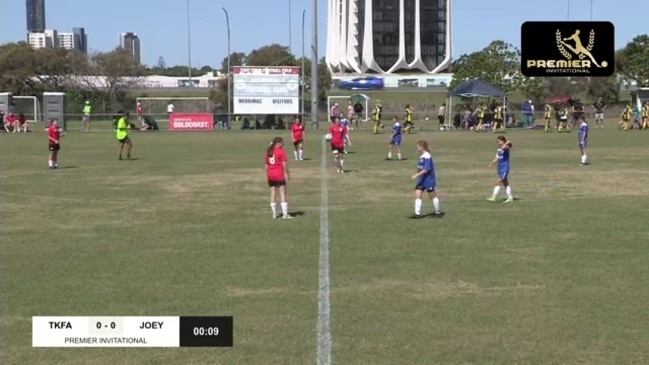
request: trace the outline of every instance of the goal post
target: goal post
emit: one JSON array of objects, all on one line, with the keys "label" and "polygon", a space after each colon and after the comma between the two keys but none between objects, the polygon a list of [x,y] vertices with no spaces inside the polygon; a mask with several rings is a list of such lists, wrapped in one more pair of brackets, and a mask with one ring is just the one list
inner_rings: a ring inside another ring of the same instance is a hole
[{"label": "goal post", "polygon": [[350,100],[354,106],[359,101],[363,107],[363,111],[361,114],[361,121],[368,121],[371,112],[370,107],[370,97],[364,94],[352,94],[354,95],[338,96],[328,96],[327,101],[327,112],[329,116],[332,107],[335,103],[339,103],[340,112],[347,116],[347,105]]},{"label": "goal post", "polygon": [[136,97],[136,103],[140,103],[143,109],[143,113],[154,117],[159,116],[166,116],[169,104],[172,104],[176,113],[212,113],[212,106],[209,97]]},{"label": "goal post", "polygon": [[28,123],[36,123],[41,122],[41,109],[39,99],[35,96],[12,96],[14,104],[13,109],[13,113],[17,115],[22,113]]}]

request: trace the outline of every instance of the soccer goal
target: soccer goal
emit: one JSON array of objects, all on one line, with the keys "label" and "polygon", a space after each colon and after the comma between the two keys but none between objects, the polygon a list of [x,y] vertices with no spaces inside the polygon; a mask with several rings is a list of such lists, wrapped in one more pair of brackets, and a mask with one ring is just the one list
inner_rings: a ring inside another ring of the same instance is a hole
[{"label": "soccer goal", "polygon": [[355,95],[341,96],[329,96],[327,100],[327,110],[330,114],[332,106],[336,103],[338,103],[340,112],[347,117],[347,109],[350,100],[353,105],[360,102],[363,107],[363,111],[361,114],[361,121],[368,121],[370,112],[371,114],[370,105],[370,97],[364,94],[353,94]]},{"label": "soccer goal", "polygon": [[208,97],[137,97],[136,102],[141,104],[145,115],[149,115],[154,117],[159,116],[166,116],[169,105],[173,105],[174,112],[179,113],[212,113],[210,101]]},{"label": "soccer goal", "polygon": [[37,97],[33,96],[14,96],[12,97],[14,104],[12,112],[17,115],[22,113],[25,117],[26,121],[30,123],[36,123],[41,121],[41,109],[39,101]]}]

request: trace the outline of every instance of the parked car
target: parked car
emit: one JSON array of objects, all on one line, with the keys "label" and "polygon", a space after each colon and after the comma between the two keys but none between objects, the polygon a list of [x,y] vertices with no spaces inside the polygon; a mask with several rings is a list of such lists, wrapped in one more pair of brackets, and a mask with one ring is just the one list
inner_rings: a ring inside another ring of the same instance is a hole
[{"label": "parked car", "polygon": [[355,78],[351,80],[341,80],[338,87],[341,89],[354,90],[376,90],[384,88],[384,82],[382,78],[370,76]]}]

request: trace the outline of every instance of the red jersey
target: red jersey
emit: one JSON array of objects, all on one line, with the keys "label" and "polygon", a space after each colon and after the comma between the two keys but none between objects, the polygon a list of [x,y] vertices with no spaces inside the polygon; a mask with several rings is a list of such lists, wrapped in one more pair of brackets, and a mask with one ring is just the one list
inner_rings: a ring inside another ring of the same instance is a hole
[{"label": "red jersey", "polygon": [[343,148],[345,145],[345,141],[344,136],[346,135],[347,131],[347,127],[343,126],[339,124],[332,124],[330,128],[330,132],[332,136],[331,143],[333,146]]},{"label": "red jersey", "polygon": [[55,126],[51,125],[48,129],[48,133],[49,141],[50,144],[54,144],[56,140],[56,142],[60,141],[60,131],[58,127],[59,126]]},{"label": "red jersey", "polygon": [[284,167],[288,159],[284,149],[276,146],[273,152],[273,156],[266,155],[265,159],[265,163],[267,167],[267,176],[268,180],[273,181],[285,181],[286,179],[284,173]]},{"label": "red jersey", "polygon": [[10,126],[14,125],[16,121],[16,117],[14,115],[10,114],[6,119],[7,124]]},{"label": "red jersey", "polygon": [[141,116],[142,114],[143,116],[143,109],[142,105],[138,105],[137,108],[137,114]]},{"label": "red jersey", "polygon": [[296,123],[291,126],[292,137],[294,142],[297,141],[302,141],[304,136],[304,131],[305,129],[303,124],[300,124]]}]

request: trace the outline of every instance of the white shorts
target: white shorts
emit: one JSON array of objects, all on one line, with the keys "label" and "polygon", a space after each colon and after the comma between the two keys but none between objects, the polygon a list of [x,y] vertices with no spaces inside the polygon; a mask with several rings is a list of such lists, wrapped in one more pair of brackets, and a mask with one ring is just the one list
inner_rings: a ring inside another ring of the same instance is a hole
[{"label": "white shorts", "polygon": [[604,120],[604,114],[600,112],[596,113],[595,114],[595,119],[598,120]]}]

